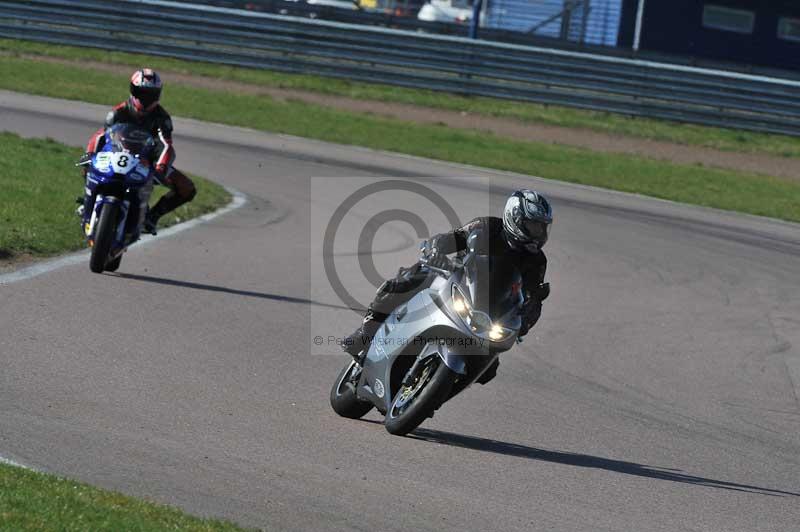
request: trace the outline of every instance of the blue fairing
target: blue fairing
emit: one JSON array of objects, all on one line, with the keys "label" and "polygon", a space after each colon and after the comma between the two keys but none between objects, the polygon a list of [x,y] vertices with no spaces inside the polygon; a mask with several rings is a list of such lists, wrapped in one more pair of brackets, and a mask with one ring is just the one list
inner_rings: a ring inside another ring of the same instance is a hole
[{"label": "blue fairing", "polygon": [[[156,145],[150,133],[130,124],[117,124],[105,131],[103,146],[92,158],[87,174],[86,185],[88,194],[92,199],[92,205],[85,210],[84,222],[89,225],[92,219],[99,218],[103,205],[107,203],[119,203],[120,213],[112,249],[122,249],[139,238],[142,203],[148,194],[142,194],[143,190],[152,186],[153,169],[151,159]],[[87,234],[87,238],[94,239],[94,234]]]}]

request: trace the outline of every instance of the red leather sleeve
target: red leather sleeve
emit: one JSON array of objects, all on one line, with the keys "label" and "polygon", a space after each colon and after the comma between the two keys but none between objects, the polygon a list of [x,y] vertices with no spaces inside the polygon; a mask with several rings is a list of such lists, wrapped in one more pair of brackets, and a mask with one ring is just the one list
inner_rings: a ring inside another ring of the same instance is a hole
[{"label": "red leather sleeve", "polygon": [[175,151],[172,145],[172,138],[164,136],[162,132],[159,132],[159,139],[162,145],[162,149],[156,161],[155,167],[160,171],[166,170],[173,162],[175,158]]},{"label": "red leather sleeve", "polygon": [[92,136],[87,144],[86,148],[86,152],[91,153],[96,153],[100,149],[101,145],[101,141],[103,140],[105,128],[100,128]]},{"label": "red leather sleeve", "polygon": [[173,127],[171,119],[167,113],[163,111],[163,116],[158,126],[158,140],[161,145],[161,151],[156,161],[156,168],[163,171],[171,166],[175,159],[175,151],[173,146],[172,135]]}]

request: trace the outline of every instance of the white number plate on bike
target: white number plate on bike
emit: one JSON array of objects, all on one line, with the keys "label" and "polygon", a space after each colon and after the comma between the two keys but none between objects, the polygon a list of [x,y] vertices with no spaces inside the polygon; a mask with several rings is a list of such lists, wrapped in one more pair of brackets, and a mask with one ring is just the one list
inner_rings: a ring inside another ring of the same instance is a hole
[{"label": "white number plate on bike", "polygon": [[138,165],[138,159],[129,153],[123,152],[109,153],[111,152],[102,152],[97,155],[95,164],[99,170],[104,171],[113,170],[114,173],[121,174],[127,174]]}]

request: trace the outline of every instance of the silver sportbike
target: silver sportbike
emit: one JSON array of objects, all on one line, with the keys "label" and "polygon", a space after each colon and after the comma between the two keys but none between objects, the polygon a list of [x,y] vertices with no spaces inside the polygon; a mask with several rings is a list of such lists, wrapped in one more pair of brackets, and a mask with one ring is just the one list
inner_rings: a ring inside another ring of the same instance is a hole
[{"label": "silver sportbike", "polygon": [[469,234],[467,248],[451,261],[451,268],[441,269],[428,264],[430,244],[423,242],[420,262],[430,275],[413,297],[393,310],[376,334],[361,365],[352,360],[340,373],[331,389],[330,402],[335,412],[344,417],[358,419],[375,407],[385,416],[384,427],[392,434],[405,435],[418,426],[443,404],[477,381],[485,383],[495,370],[498,356],[512,347],[518,339],[523,306],[522,277],[517,268],[480,250],[478,234]]}]

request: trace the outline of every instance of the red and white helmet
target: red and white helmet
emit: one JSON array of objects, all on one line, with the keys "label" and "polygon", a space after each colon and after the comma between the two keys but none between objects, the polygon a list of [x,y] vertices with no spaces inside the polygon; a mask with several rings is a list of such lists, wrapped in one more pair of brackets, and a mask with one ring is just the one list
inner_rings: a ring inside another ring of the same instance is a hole
[{"label": "red and white helmet", "polygon": [[137,113],[142,115],[151,112],[158,106],[162,88],[162,82],[158,74],[154,70],[147,68],[135,71],[131,77],[130,84],[130,107]]}]

